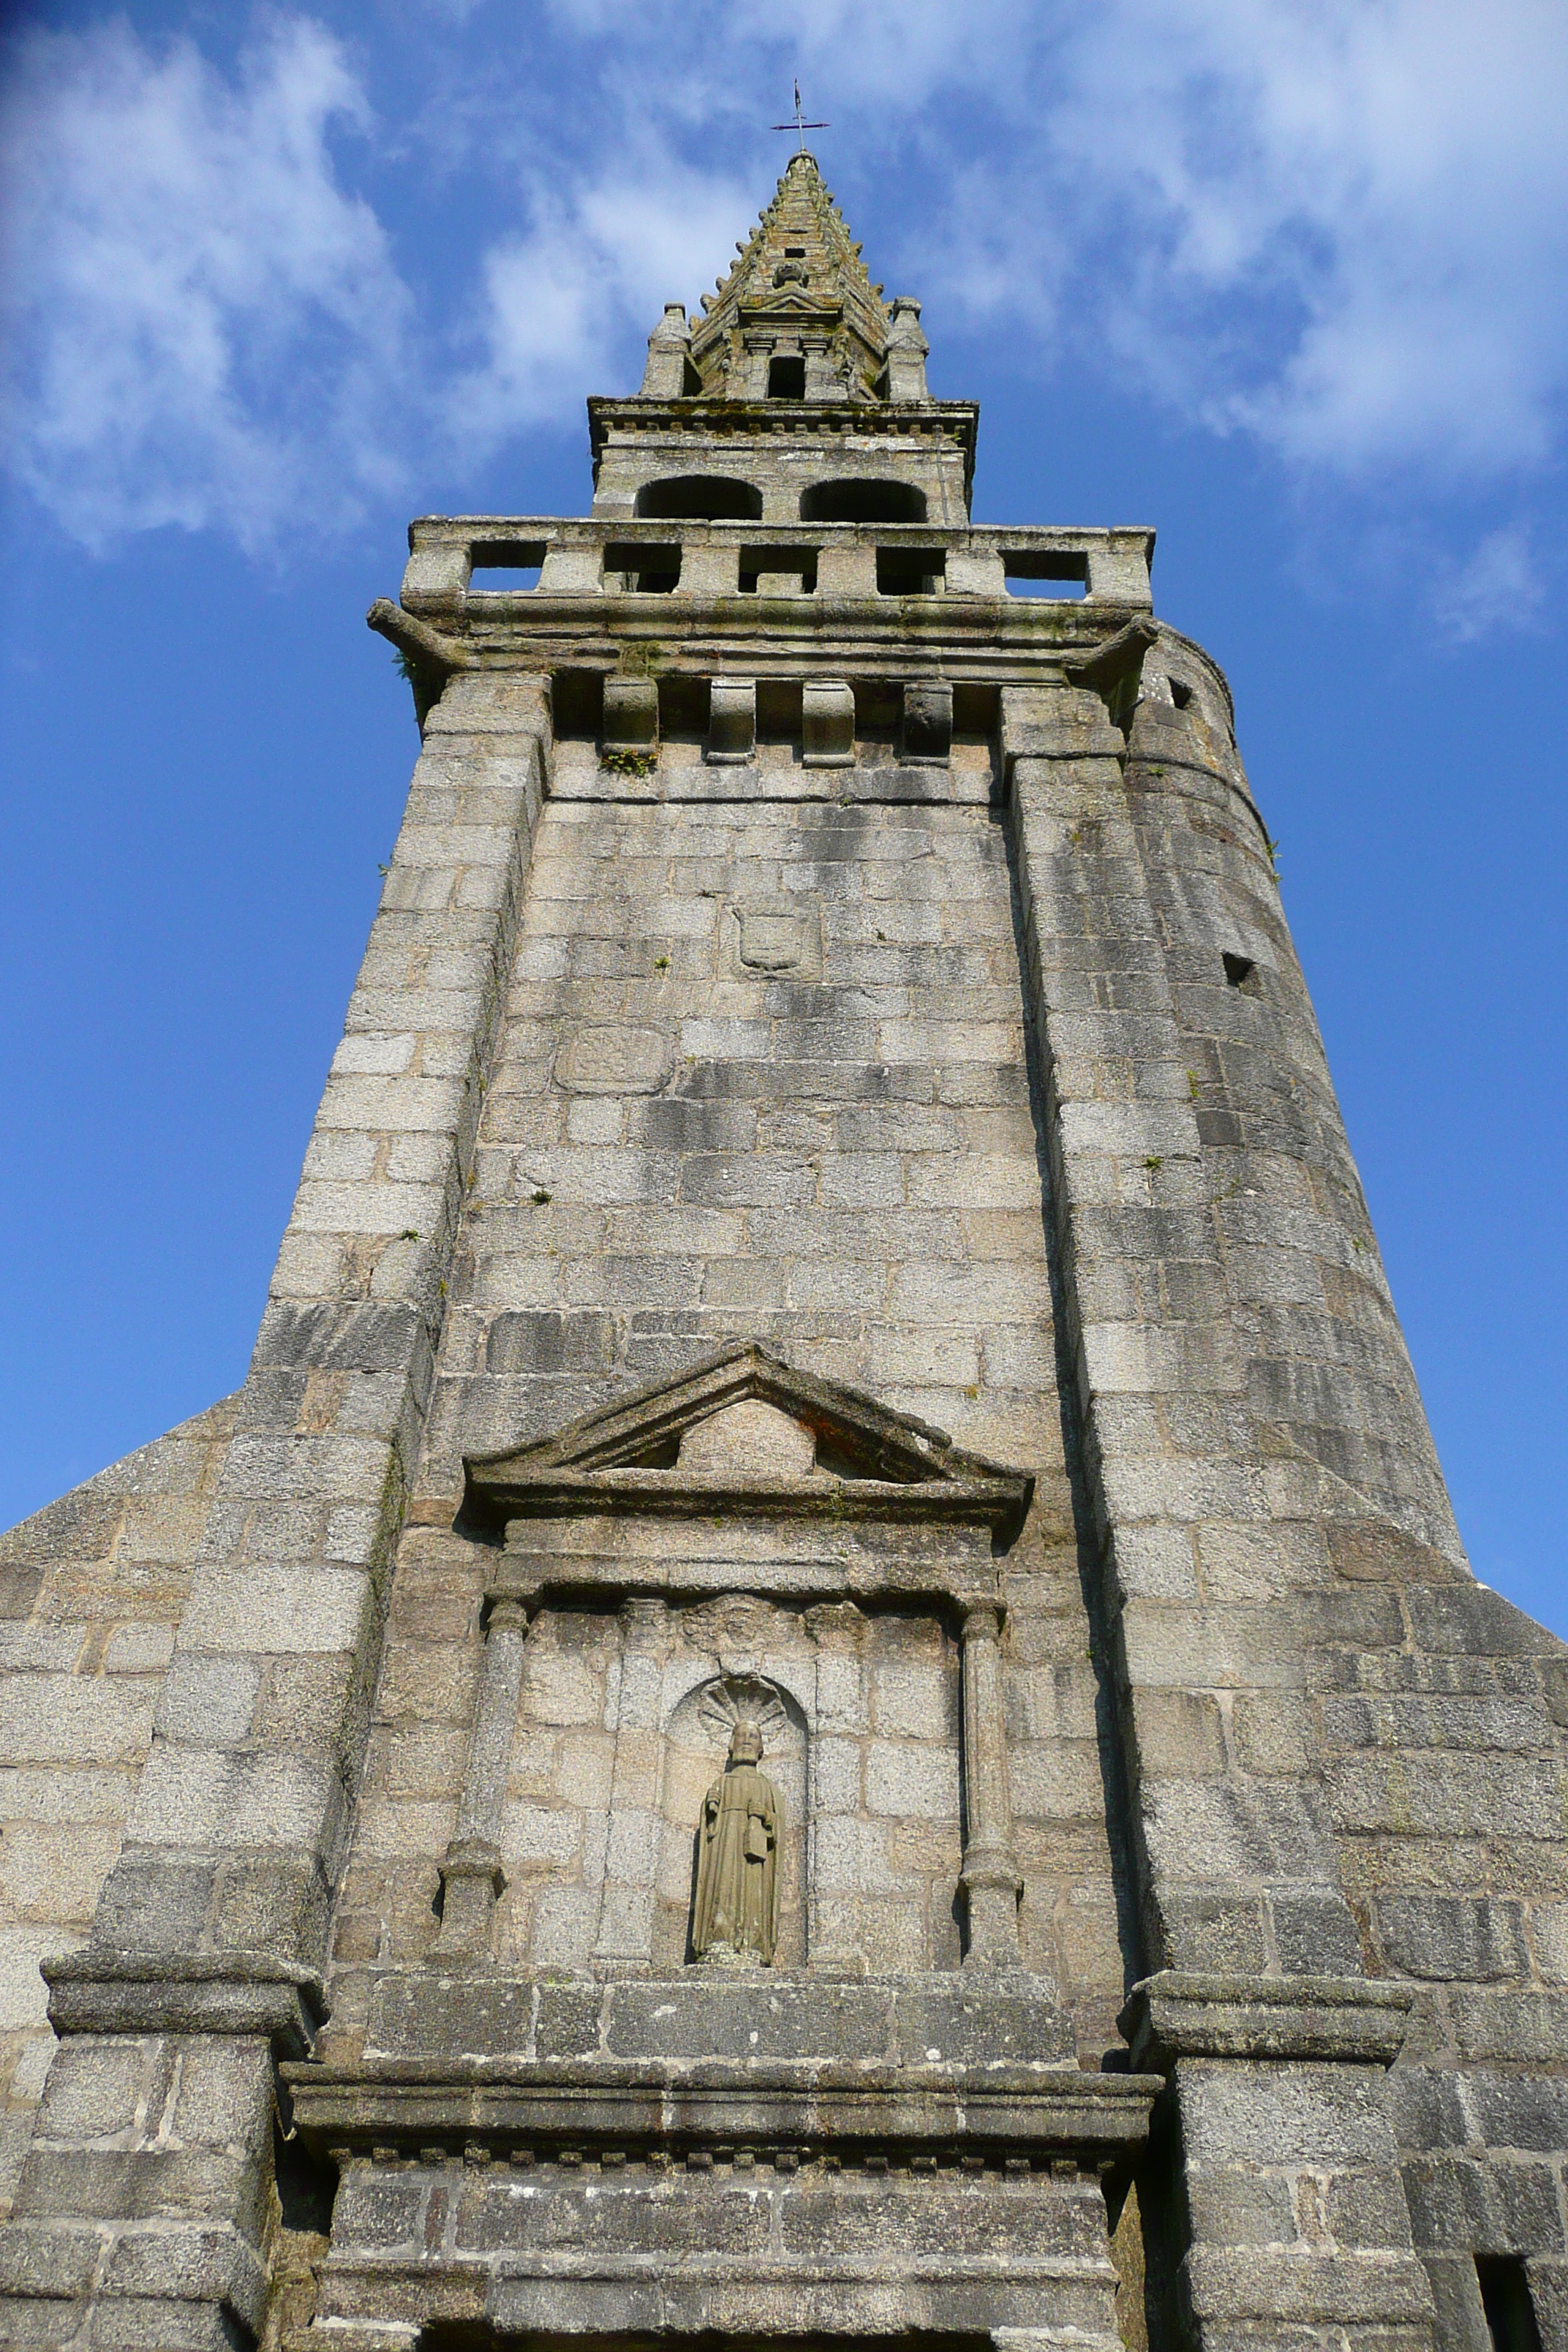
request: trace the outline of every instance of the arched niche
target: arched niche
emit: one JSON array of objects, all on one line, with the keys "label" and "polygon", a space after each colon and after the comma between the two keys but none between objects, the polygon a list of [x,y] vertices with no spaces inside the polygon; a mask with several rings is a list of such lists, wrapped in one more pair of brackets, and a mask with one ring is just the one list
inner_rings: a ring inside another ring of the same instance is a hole
[{"label": "arched niche", "polygon": [[762,520],[763,494],[750,483],[735,478],[704,475],[691,475],[656,480],[643,485],[636,494],[635,513],[638,518],[702,520]]},{"label": "arched niche", "polygon": [[868,524],[924,522],[927,519],[927,501],[923,490],[905,482],[846,477],[826,480],[807,487],[801,495],[800,512],[802,521]]},{"label": "arched niche", "polygon": [[707,1674],[673,1706],[665,1725],[658,1891],[652,1959],[656,1973],[678,1970],[691,1960],[689,1935],[702,1802],[708,1789],[723,1769],[731,1732],[742,1716],[758,1721],[765,1749],[762,1766],[783,1799],[784,1822],[779,1852],[779,1926],[775,1969],[800,1969],[805,1962],[807,1738],[805,1714],[797,1698],[768,1676],[749,1672]]}]

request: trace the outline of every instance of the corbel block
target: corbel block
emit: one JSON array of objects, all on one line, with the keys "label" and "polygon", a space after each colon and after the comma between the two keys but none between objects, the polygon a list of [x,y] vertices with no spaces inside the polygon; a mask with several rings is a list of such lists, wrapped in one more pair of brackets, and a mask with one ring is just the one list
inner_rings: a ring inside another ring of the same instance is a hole
[{"label": "corbel block", "polygon": [[807,680],[803,687],[803,761],[807,766],[849,766],[854,761],[855,709],[852,689],[845,680]]},{"label": "corbel block", "polygon": [[742,764],[754,758],[756,729],[756,681],[716,678],[711,683],[710,692],[710,726],[704,758],[712,764]]}]

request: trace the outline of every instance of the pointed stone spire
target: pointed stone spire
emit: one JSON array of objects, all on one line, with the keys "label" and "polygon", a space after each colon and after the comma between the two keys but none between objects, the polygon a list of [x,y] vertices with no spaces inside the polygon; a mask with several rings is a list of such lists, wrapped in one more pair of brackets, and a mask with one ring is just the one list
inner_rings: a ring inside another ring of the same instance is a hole
[{"label": "pointed stone spire", "polygon": [[708,394],[758,399],[781,387],[775,362],[787,369],[782,382],[797,385],[797,397],[868,400],[888,394],[883,377],[889,341],[890,317],[809,152],[794,154],[774,195],[715,295],[704,298],[704,317],[693,333],[690,355]]},{"label": "pointed stone spire", "polygon": [[[885,300],[807,151],[793,155],[771,201],[698,316],[670,301],[650,335],[644,379],[636,397],[589,399],[596,516],[677,521],[966,522],[978,411],[972,403],[933,400],[925,381],[927,350],[919,303],[905,296]],[[695,577],[699,557],[692,550],[684,578]]]}]

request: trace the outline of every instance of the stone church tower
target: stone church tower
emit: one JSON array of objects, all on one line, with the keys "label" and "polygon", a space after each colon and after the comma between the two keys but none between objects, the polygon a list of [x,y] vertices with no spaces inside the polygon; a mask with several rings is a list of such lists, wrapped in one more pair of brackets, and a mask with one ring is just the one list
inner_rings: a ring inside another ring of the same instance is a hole
[{"label": "stone church tower", "polygon": [[372,609],[412,680],[425,744],[244,1389],[5,1538],[3,1938],[12,2216],[0,2239],[0,2332],[6,2345],[167,2352],[709,2352],[726,2337],[783,2352],[1528,2352],[1568,2346],[1568,1858],[1563,1813],[1568,1650],[1473,1580],[1463,1558],[1213,661],[1151,612],[1149,531],[970,525],[975,407],[930,397],[918,303],[884,300],[804,152],[698,322],[667,310],[637,397],[593,401],[591,516],[420,520],[399,603]]}]

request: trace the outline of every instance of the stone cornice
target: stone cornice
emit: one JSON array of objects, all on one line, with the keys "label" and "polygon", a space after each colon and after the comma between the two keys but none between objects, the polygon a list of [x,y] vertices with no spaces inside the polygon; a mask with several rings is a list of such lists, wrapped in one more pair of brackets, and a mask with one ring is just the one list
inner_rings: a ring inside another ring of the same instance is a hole
[{"label": "stone cornice", "polygon": [[353,2063],[294,2065],[285,2070],[299,2125],[316,2144],[348,2152],[481,2149],[543,2162],[727,2161],[742,2153],[934,2168],[938,2162],[995,2163],[1071,2152],[1090,2162],[1142,2143],[1158,2078],[1080,2072],[1054,1987],[1018,1969],[874,1978],[767,1970],[718,1980],[699,1971],[605,1981],[531,1979],[451,1964],[384,1973],[370,1987],[364,2054]]},{"label": "stone cornice", "polygon": [[390,2146],[411,2150],[448,2142],[454,2153],[476,2141],[502,2154],[521,2146],[545,2161],[716,2158],[744,2148],[807,2161],[830,2150],[843,2160],[988,2153],[994,2162],[1034,2153],[1115,2157],[1142,2145],[1159,2080],[1129,2074],[1088,2074],[1074,2068],[923,2070],[772,2065],[754,2069],[577,2062],[378,2060],[362,2066],[290,2064],[284,2069],[297,2124],[312,2144],[353,2153]]},{"label": "stone cornice", "polygon": [[1384,2066],[1391,2065],[1402,2048],[1417,1988],[1399,1981],[1342,1978],[1237,1976],[1166,1970],[1136,1984],[1118,2021],[1137,2067],[1168,2069],[1183,2057],[1285,2062],[1331,2062]]},{"label": "stone cornice", "polygon": [[591,397],[588,402],[591,454],[596,467],[611,431],[640,435],[661,433],[684,440],[695,437],[721,444],[737,438],[802,439],[850,436],[869,439],[903,439],[912,436],[954,440],[964,451],[966,489],[971,487],[979,415],[979,404],[970,402],[744,401],[706,397],[672,399]]},{"label": "stone cornice", "polygon": [[58,2033],[135,2034],[157,2033],[264,2036],[282,2050],[301,2056],[310,2049],[316,2031],[328,2012],[321,1977],[313,1969],[257,1950],[213,1954],[88,1948],[41,1961],[39,1969],[50,1989],[48,2017]]},{"label": "stone cornice", "polygon": [[743,660],[746,676],[797,678],[822,666],[822,633],[831,626],[836,674],[930,677],[934,670],[957,681],[1061,683],[1065,662],[1089,656],[1125,625],[1134,609],[1122,605],[1069,606],[1073,618],[1059,620],[1012,599],[950,596],[922,599],[625,594],[593,604],[581,597],[545,598],[533,594],[495,603],[489,612],[468,605],[461,639],[479,667],[529,671],[579,667],[614,671],[625,646],[647,640],[659,646],[661,672],[733,673]]}]

